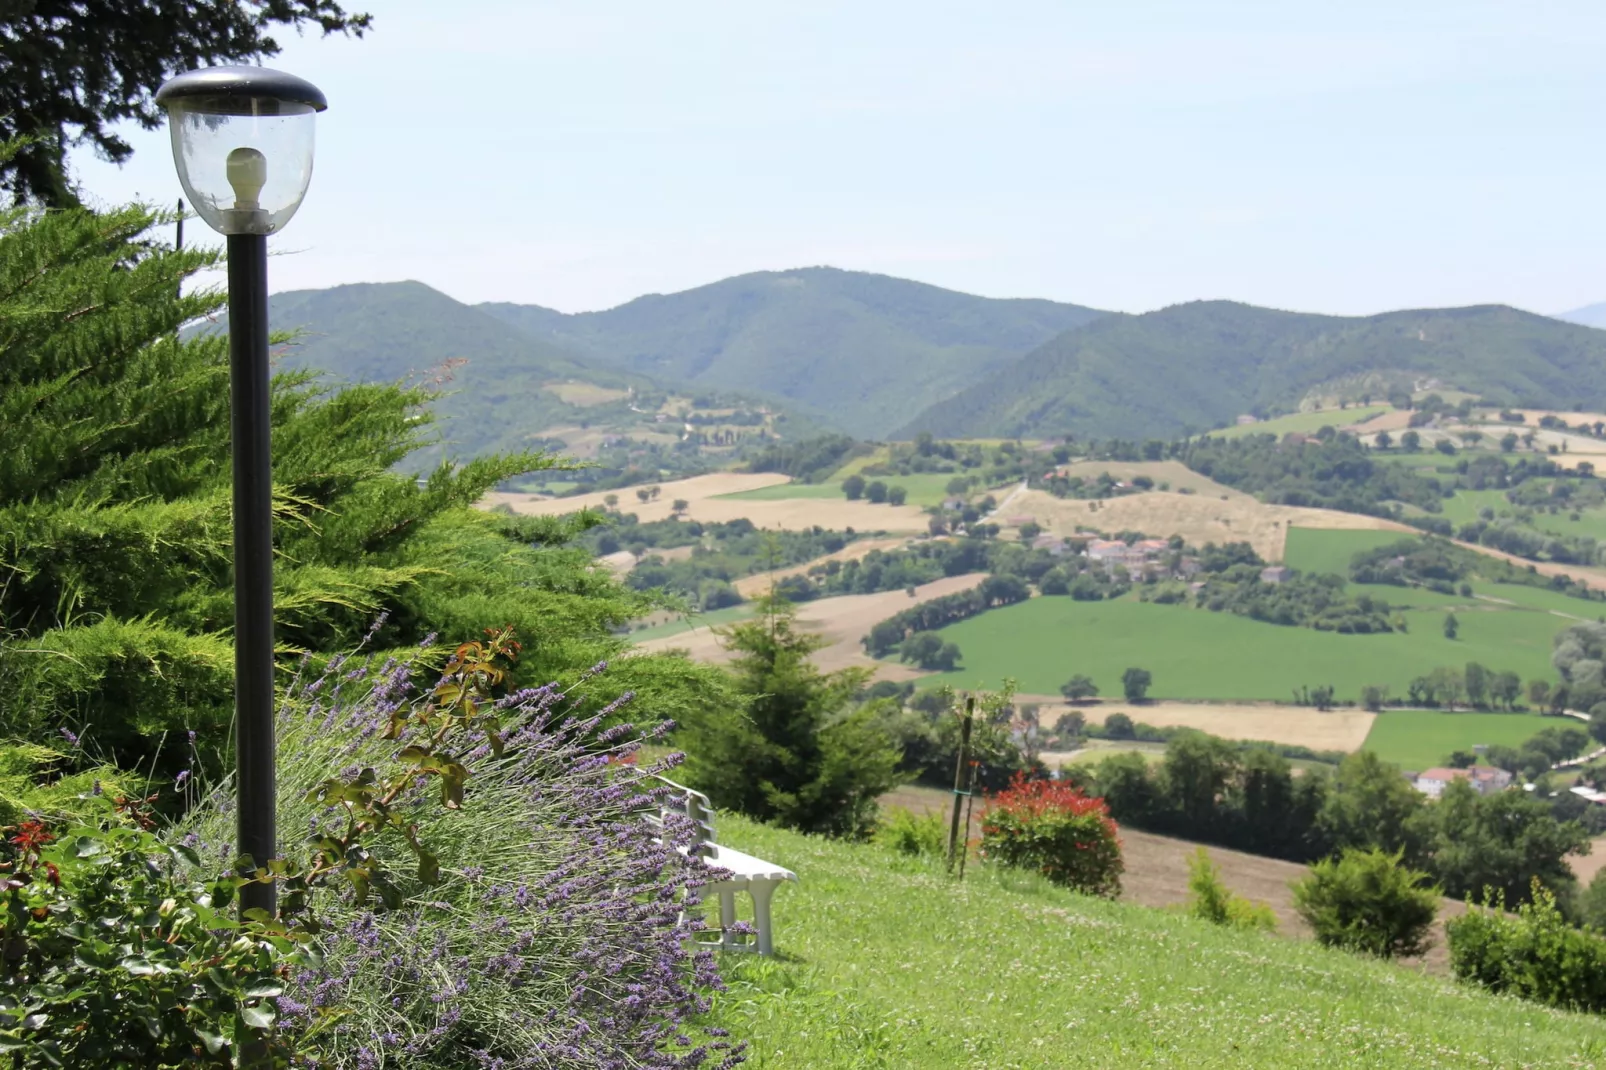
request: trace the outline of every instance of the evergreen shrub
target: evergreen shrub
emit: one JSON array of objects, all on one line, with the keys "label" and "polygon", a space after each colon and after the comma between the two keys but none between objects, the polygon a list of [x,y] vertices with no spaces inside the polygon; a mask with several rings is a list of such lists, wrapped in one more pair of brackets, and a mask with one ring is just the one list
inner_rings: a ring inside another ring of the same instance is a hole
[{"label": "evergreen shrub", "polygon": [[1325,859],[1314,864],[1308,877],[1293,885],[1295,906],[1322,944],[1384,957],[1420,955],[1430,946],[1429,931],[1437,911],[1441,890],[1429,884],[1429,875],[1401,864],[1402,853],[1348,848],[1337,858]]}]

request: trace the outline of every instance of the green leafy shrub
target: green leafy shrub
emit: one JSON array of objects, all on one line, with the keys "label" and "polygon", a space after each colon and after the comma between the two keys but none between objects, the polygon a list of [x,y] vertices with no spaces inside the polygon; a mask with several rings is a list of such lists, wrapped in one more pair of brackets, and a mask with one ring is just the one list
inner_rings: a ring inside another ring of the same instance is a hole
[{"label": "green leafy shrub", "polygon": [[[0,934],[8,951],[0,964],[0,1050],[11,1053],[19,1066],[100,1068],[232,1067],[243,1043],[257,1041],[275,1058],[292,1054],[285,1037],[276,1034],[276,998],[284,992],[292,969],[316,967],[317,955],[286,937],[239,926],[226,911],[236,891],[233,880],[206,882],[181,876],[201,869],[196,852],[134,828],[77,829],[57,843],[41,822],[27,821],[15,827],[2,852],[7,876],[0,897]],[[333,1020],[326,1010],[310,1016],[302,1041]]]},{"label": "green leafy shrub", "polygon": [[1086,893],[1113,898],[1120,893],[1120,876],[1124,869],[1117,827],[1102,799],[1093,798],[1062,782],[1027,779],[1019,773],[1005,790],[989,797],[983,823],[982,855],[989,860],[1039,871],[1052,882]]},{"label": "green leafy shrub", "polygon": [[1497,892],[1486,896],[1482,905],[1446,923],[1452,971],[1457,978],[1496,991],[1567,1009],[1606,1013],[1606,940],[1596,933],[1572,928],[1561,915],[1554,894],[1535,880],[1529,902],[1520,905],[1515,916],[1503,911],[1504,897]]},{"label": "green leafy shrub", "polygon": [[878,844],[908,855],[938,857],[946,853],[948,832],[941,816],[935,813],[917,814],[900,807],[894,807],[883,814],[872,840]]},{"label": "green leafy shrub", "polygon": [[1219,925],[1242,929],[1270,932],[1277,930],[1276,917],[1270,906],[1234,894],[1222,882],[1218,868],[1211,860],[1205,848],[1200,846],[1189,862],[1190,877],[1189,881],[1190,897],[1187,907],[1189,915]]},{"label": "green leafy shrub", "polygon": [[1401,864],[1402,853],[1349,848],[1336,858],[1323,859],[1311,867],[1310,875],[1292,886],[1296,910],[1311,926],[1320,944],[1386,957],[1421,955],[1430,945],[1428,934],[1437,911],[1440,889],[1430,884],[1428,875]]}]

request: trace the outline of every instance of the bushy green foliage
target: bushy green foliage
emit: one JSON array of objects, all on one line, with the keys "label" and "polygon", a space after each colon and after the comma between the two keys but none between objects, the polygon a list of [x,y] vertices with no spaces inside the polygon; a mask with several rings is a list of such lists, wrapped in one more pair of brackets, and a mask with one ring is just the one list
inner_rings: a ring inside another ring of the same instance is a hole
[{"label": "bushy green foliage", "polygon": [[867,651],[873,657],[882,657],[901,645],[909,634],[917,632],[932,632],[954,622],[970,618],[997,606],[1023,601],[1030,595],[1029,589],[1021,582],[1009,582],[1010,578],[993,576],[974,589],[936,598],[901,612],[875,625],[863,641]]},{"label": "bushy green foliage", "polygon": [[32,743],[0,744],[0,827],[15,825],[29,818],[42,820],[53,826],[83,823],[105,816],[113,799],[134,798],[144,795],[142,778],[105,764],[96,765],[66,750]]},{"label": "bushy green foliage", "polygon": [[[9,950],[0,967],[0,1046],[22,1065],[111,1070],[124,1067],[234,1067],[245,1045],[258,1043],[276,1062],[293,1054],[291,1039],[277,1035],[275,998],[284,992],[291,969],[316,966],[317,954],[285,937],[240,926],[228,916],[235,882],[197,880],[201,860],[189,847],[162,842],[148,832],[122,827],[74,829],[57,843],[42,824],[30,820],[15,828],[2,853],[8,875],[0,900],[0,934]],[[318,1029],[332,1020],[327,1009],[316,1016]]]},{"label": "bushy green foliage", "polygon": [[892,807],[883,814],[872,838],[875,843],[906,855],[942,857],[946,850],[948,830],[940,814],[934,813],[916,814],[902,807]]},{"label": "bushy green foliage", "polygon": [[1219,870],[1204,847],[1199,847],[1189,861],[1189,899],[1186,910],[1191,916],[1222,926],[1253,931],[1272,932],[1276,930],[1276,917],[1269,905],[1252,901],[1231,892],[1222,881]]},{"label": "bushy green foliage", "polygon": [[[180,337],[181,325],[216,313],[223,297],[215,288],[179,288],[184,278],[217,262],[216,252],[166,249],[147,233],[160,218],[142,208],[98,214],[80,211],[0,216],[0,732],[43,742],[65,727],[84,737],[86,750],[126,768],[161,766],[170,777],[186,755],[159,741],[197,731],[203,757],[221,753],[232,708],[232,594],[226,340],[214,334]],[[513,473],[553,467],[546,455],[491,457],[436,468],[420,479],[392,468],[429,439],[428,389],[373,385],[329,388],[302,373],[284,373],[274,381],[273,417],[277,638],[284,657],[350,649],[384,608],[392,612],[375,641],[386,647],[414,646],[433,632],[472,636],[488,625],[513,624],[530,641],[521,670],[528,682],[566,678],[625,649],[612,632],[652,604],[589,566],[587,553],[563,546],[580,523],[493,515],[472,508],[486,490]],[[670,718],[720,692],[717,673],[673,659],[629,658],[609,677],[621,691],[632,687]]]},{"label": "bushy green foliage", "polygon": [[1295,906],[1322,944],[1389,958],[1420,955],[1429,947],[1429,931],[1437,912],[1440,890],[1432,886],[1428,875],[1403,865],[1401,852],[1388,853],[1380,849],[1362,850],[1349,848],[1339,856],[1315,862],[1309,876],[1293,885]]},{"label": "bushy green foliage", "polygon": [[[868,451],[869,447],[845,435],[834,434],[816,437],[793,443],[775,443],[758,452],[748,463],[748,470],[754,472],[775,472],[784,474],[799,482],[812,483],[821,481],[839,468],[850,458]],[[862,490],[863,482],[862,477],[858,483]]]},{"label": "bushy green foliage", "polygon": [[1497,893],[1486,898],[1482,906],[1446,923],[1452,969],[1458,978],[1494,990],[1570,1010],[1606,1013],[1606,941],[1597,931],[1580,931],[1569,925],[1559,910],[1555,895],[1536,880],[1527,901],[1518,907],[1515,916],[1504,911],[1504,899]]},{"label": "bushy green foliage", "polygon": [[1088,894],[1113,898],[1120,892],[1120,877],[1124,868],[1117,828],[1103,799],[1091,798],[1071,785],[1017,775],[1006,790],[989,797],[982,825],[982,856],[990,861],[1036,871],[1054,883]]},{"label": "bushy green foliage", "polygon": [[1435,513],[1441,508],[1442,490],[1436,481],[1404,467],[1374,460],[1353,435],[1339,435],[1325,440],[1313,439],[1294,444],[1278,442],[1274,437],[1253,435],[1235,439],[1207,437],[1190,441],[1181,458],[1189,467],[1219,482],[1256,495],[1268,503],[1329,508],[1392,517],[1399,509],[1394,503],[1406,502]]},{"label": "bushy green foliage", "polygon": [[823,675],[809,658],[825,643],[818,636],[798,629],[795,608],[781,598],[767,597],[759,601],[761,617],[732,626],[725,635],[739,701],[705,709],[687,719],[682,740],[690,756],[686,775],[691,784],[708,794],[715,806],[807,831],[860,836],[874,827],[877,797],[895,785],[900,755],[883,729],[872,704],[852,708],[851,699],[867,685],[869,673],[857,668]]}]

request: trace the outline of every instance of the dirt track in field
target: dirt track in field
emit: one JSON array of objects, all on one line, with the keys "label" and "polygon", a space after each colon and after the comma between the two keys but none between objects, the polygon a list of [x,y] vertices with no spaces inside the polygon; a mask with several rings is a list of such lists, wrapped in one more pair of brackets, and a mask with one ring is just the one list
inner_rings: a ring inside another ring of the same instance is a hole
[{"label": "dirt track in field", "polygon": [[838,498],[809,498],[766,500],[729,500],[720,496],[788,483],[789,477],[773,473],[720,472],[659,484],[659,496],[643,504],[636,496],[636,488],[559,498],[531,494],[496,492],[487,495],[480,504],[488,509],[505,503],[517,513],[528,515],[560,515],[586,508],[603,510],[609,493],[617,496],[619,512],[635,514],[641,522],[664,520],[673,516],[673,503],[679,499],[689,504],[682,518],[708,523],[747,519],[760,529],[807,530],[816,527],[839,531],[851,528],[857,531],[926,532],[930,520],[918,507],[881,505]]},{"label": "dirt track in field", "polygon": [[1136,705],[1114,700],[1075,706],[1065,703],[1061,696],[1020,694],[1016,703],[1040,703],[1039,723],[1050,730],[1061,715],[1074,710],[1082,713],[1088,722],[1102,724],[1107,717],[1117,712],[1157,727],[1191,727],[1227,739],[1275,742],[1320,750],[1355,751],[1361,747],[1377,715],[1362,710],[1344,709],[1322,712],[1311,708],[1267,703],[1218,703],[1158,702]]},{"label": "dirt track in field", "polygon": [[[987,577],[983,573],[943,578],[916,588],[914,598],[902,590],[872,594],[839,596],[799,604],[797,617],[801,628],[818,633],[828,642],[814,657],[815,664],[826,672],[853,666],[877,668],[880,678],[899,680],[919,675],[914,669],[875,661],[864,654],[860,641],[874,625],[907,608],[944,595],[971,589]],[[730,660],[719,636],[707,627],[642,642],[640,648],[647,651],[684,650],[695,660],[718,663]]]}]

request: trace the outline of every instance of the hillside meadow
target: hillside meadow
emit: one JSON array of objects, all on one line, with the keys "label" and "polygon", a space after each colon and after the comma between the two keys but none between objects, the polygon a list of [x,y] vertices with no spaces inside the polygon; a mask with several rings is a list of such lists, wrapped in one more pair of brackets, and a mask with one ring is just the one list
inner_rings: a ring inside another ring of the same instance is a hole
[{"label": "hillside meadow", "polygon": [[1376,717],[1363,745],[1385,760],[1408,770],[1419,771],[1444,764],[1452,750],[1471,750],[1478,745],[1503,745],[1517,747],[1545,728],[1560,725],[1578,727],[1577,721],[1547,718],[1531,713],[1450,712],[1429,710],[1385,710]]},{"label": "hillside meadow", "polygon": [[710,1021],[752,1042],[750,1063],[756,1070],[902,1068],[1001,1070],[1185,1068],[1189,1070],[1411,1070],[1470,1067],[1587,1068],[1606,1062],[1606,1021],[1495,997],[1425,973],[1276,936],[1231,932],[1166,911],[1084,897],[1054,888],[1032,875],[972,863],[960,884],[932,864],[875,847],[823,840],[721,816],[719,841],[793,869],[801,880],[777,893],[774,906],[778,958],[725,957],[728,991],[715,999]]},{"label": "hillside meadow", "polygon": [[1285,700],[1300,686],[1334,685],[1340,699],[1357,699],[1362,686],[1380,683],[1403,695],[1410,680],[1439,667],[1478,661],[1493,669],[1515,671],[1525,679],[1550,676],[1549,658],[1552,636],[1570,621],[1552,614],[1508,608],[1459,611],[1460,631],[1456,641],[1443,637],[1441,610],[1406,610],[1407,634],[1348,635],[1270,624],[1200,609],[1144,603],[1129,596],[1115,601],[1080,602],[1064,597],[1040,597],[989,612],[941,630],[944,640],[957,643],[964,657],[961,670],[922,677],[919,686],[996,687],[1006,677],[1015,679],[1023,693],[1054,693],[1073,673],[1087,673],[1106,695],[1121,695],[1121,673],[1133,665],[1152,672],[1151,698],[1223,700]]},{"label": "hillside meadow", "polygon": [[1279,436],[1291,433],[1313,433],[1324,427],[1347,428],[1393,411],[1388,405],[1370,406],[1294,413],[1245,425],[1237,425],[1209,432],[1212,437],[1236,438],[1254,434],[1274,434]]}]

